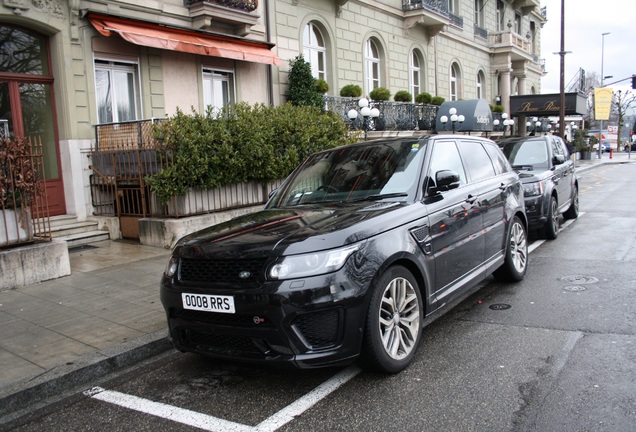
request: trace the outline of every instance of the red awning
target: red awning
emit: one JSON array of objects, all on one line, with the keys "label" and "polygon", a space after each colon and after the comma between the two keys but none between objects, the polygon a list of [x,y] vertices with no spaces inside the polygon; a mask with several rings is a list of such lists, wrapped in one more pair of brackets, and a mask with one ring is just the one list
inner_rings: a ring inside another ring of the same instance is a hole
[{"label": "red awning", "polygon": [[193,31],[160,26],[155,24],[95,14],[89,14],[88,19],[98,32],[105,36],[111,36],[114,31],[127,41],[138,45],[202,55],[212,56],[259,63],[279,65],[280,60],[270,49],[269,44],[241,39],[235,39],[201,33]]}]

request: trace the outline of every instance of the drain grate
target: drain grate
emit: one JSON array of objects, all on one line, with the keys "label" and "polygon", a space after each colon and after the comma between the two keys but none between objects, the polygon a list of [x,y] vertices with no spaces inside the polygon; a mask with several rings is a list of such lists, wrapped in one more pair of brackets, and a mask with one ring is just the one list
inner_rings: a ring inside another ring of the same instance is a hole
[{"label": "drain grate", "polygon": [[581,286],[567,286],[563,288],[565,291],[576,292],[581,292],[586,290],[588,288]]},{"label": "drain grate", "polygon": [[507,310],[511,308],[512,306],[509,304],[493,304],[488,307],[492,310],[496,310],[498,311],[503,310]]},{"label": "drain grate", "polygon": [[560,281],[573,284],[577,284],[581,285],[597,283],[600,280],[597,278],[592,276],[578,275],[571,275],[560,278]]}]

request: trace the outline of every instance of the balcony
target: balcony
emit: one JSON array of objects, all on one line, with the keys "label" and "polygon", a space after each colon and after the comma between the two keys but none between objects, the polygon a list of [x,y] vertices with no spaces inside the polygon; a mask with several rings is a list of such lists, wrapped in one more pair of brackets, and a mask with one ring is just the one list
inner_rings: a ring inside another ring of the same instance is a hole
[{"label": "balcony", "polygon": [[513,9],[521,10],[524,16],[531,12],[536,8],[540,8],[540,0],[514,0],[511,2]]},{"label": "balcony", "polygon": [[425,27],[428,36],[432,37],[439,33],[444,27],[452,22],[448,7],[448,1],[438,0],[403,0],[402,8],[405,13],[404,29],[408,30],[419,24]]},{"label": "balcony", "polygon": [[526,61],[533,61],[534,57],[530,40],[523,36],[511,31],[502,31],[489,34],[489,45],[494,55],[495,54],[510,54],[513,61],[523,60]]},{"label": "balcony", "polygon": [[252,28],[257,22],[260,17],[255,11],[258,5],[258,0],[185,0],[185,6],[189,9],[194,29],[212,30],[215,25],[232,28],[232,34],[239,36],[245,36],[249,34]]}]

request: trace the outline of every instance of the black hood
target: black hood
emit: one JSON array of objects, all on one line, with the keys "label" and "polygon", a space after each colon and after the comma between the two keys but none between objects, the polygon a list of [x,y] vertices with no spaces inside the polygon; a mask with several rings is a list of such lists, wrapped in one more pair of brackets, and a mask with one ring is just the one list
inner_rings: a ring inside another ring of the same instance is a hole
[{"label": "black hood", "polygon": [[395,220],[404,221],[405,215],[397,212],[409,211],[411,206],[397,202],[368,202],[361,204],[340,206],[298,207],[291,209],[268,209],[242,216],[191,234],[181,239],[177,244],[180,256],[188,255],[227,259],[232,258],[264,257],[276,255],[288,255],[330,249],[360,241],[392,228]]}]

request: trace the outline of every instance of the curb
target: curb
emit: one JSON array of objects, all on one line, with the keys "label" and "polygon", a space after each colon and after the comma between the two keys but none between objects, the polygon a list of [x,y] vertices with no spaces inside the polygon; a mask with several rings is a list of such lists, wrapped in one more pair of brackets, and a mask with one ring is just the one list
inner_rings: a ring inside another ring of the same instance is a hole
[{"label": "curb", "polygon": [[138,363],[149,358],[165,352],[173,348],[167,336],[167,330],[164,329],[115,346],[85,355],[72,362],[56,367],[41,374],[15,382],[0,390],[0,427],[23,416],[29,412],[47,405],[47,400],[68,392],[79,386],[88,384],[92,385],[106,375]]}]

